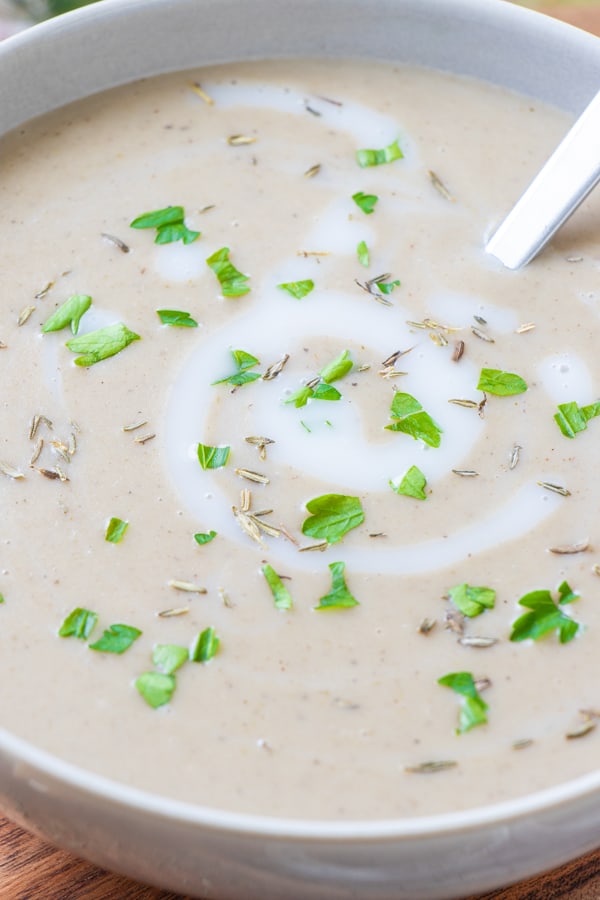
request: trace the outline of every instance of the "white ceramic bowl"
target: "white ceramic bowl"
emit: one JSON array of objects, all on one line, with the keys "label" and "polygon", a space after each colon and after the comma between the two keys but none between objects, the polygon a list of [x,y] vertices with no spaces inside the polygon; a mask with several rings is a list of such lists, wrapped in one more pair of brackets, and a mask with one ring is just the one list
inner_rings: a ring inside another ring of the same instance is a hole
[{"label": "white ceramic bowl", "polygon": [[[94,862],[137,879],[184,893],[228,900],[316,900],[354,898],[365,900],[436,900],[486,891],[561,864],[600,844],[600,772],[525,798],[458,814],[367,823],[291,821],[220,812],[141,793],[69,765],[0,730],[0,808],[20,824]],[[0,134],[29,118],[95,92],[141,77],[206,64],[246,59],[299,56],[367,56],[416,63],[476,76],[530,94],[577,114],[600,86],[600,40],[499,0],[106,0],[99,4],[39,26],[0,45]]]}]

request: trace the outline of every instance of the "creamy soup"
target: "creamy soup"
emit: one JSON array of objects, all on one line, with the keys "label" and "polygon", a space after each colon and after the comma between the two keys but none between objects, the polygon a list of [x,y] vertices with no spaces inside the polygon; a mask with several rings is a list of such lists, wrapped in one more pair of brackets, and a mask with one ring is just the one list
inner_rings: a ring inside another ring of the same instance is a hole
[{"label": "creamy soup", "polygon": [[483,242],[568,128],[567,116],[498,89],[445,75],[366,62],[284,62],[215,68],[146,81],[98,96],[19,129],[1,141],[0,516],[0,721],[7,729],[87,769],[163,795],[226,809],[296,817],[383,818],[462,809],[517,796],[593,770],[599,757],[597,661],[600,638],[597,451],[598,441],[598,203],[588,203],[537,262],[514,274],[483,253]]}]

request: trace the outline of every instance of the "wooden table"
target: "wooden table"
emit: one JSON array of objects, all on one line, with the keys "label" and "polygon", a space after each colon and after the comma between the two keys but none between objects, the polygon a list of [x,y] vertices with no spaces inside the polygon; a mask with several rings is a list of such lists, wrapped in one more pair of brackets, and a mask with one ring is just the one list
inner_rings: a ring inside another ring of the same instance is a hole
[{"label": "wooden table", "polygon": [[[107,872],[54,848],[0,817],[0,900],[186,900],[179,895],[144,886]],[[500,889],[471,900],[600,900],[600,850],[557,870],[506,889]],[[600,0],[596,7],[552,4],[545,7],[543,11],[600,35]]]}]

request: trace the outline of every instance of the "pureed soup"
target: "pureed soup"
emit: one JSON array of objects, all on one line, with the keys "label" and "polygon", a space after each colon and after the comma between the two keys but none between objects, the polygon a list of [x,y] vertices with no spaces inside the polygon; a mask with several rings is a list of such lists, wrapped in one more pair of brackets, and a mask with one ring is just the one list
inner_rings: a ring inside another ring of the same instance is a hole
[{"label": "pureed soup", "polygon": [[163,77],[100,95],[21,128],[2,140],[1,373],[0,661],[2,726],[87,769],[174,798],[237,811],[319,818],[382,818],[463,809],[524,794],[590,771],[597,765],[598,542],[597,424],[597,205],[588,204],[540,259],[514,274],[483,253],[484,239],[568,128],[566,116],[494,87],[431,72],[360,62],[241,64]]}]

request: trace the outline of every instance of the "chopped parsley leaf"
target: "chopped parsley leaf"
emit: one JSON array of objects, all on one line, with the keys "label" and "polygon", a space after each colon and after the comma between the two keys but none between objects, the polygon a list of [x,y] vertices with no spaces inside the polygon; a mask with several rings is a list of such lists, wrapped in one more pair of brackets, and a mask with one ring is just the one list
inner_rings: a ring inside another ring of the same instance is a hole
[{"label": "chopped parsley leaf", "polygon": [[398,144],[398,140],[395,140],[385,148],[381,149],[361,149],[356,151],[356,161],[361,168],[370,167],[392,162],[403,158],[404,154]]},{"label": "chopped parsley leaf", "polygon": [[189,653],[187,648],[176,644],[159,644],[154,647],[152,657],[152,661],[155,667],[167,675],[171,675],[185,663],[189,657]]},{"label": "chopped parsley leaf", "polygon": [[96,625],[98,618],[97,613],[85,608],[75,608],[64,620],[58,632],[59,636],[64,637],[75,637],[82,640],[87,640]]},{"label": "chopped parsley leaf", "polygon": [[332,587],[329,593],[320,598],[318,605],[313,608],[316,610],[330,609],[351,608],[360,604],[348,589],[344,578],[345,562],[335,562],[328,565],[332,578]]},{"label": "chopped parsley leaf", "polygon": [[574,438],[577,433],[586,430],[588,421],[595,417],[600,415],[600,401],[581,408],[575,401],[570,402],[558,405],[558,411],[554,418],[562,433],[569,438]]},{"label": "chopped parsley leaf", "polygon": [[75,353],[82,353],[74,361],[77,366],[88,367],[117,354],[128,346],[132,342],[140,339],[139,335],[131,331],[122,322],[111,325],[71,339],[66,344],[67,348]]},{"label": "chopped parsley leaf", "polygon": [[202,631],[195,640],[189,652],[189,657],[192,662],[207,662],[215,656],[219,648],[220,641],[216,634],[215,629],[211,626]]},{"label": "chopped parsley leaf", "polygon": [[385,426],[387,430],[400,432],[408,434],[416,440],[420,439],[429,446],[436,448],[440,446],[442,430],[424,410],[420,403],[411,394],[396,392],[392,401],[390,413],[391,417],[396,420],[393,424]]},{"label": "chopped parsley leaf", "polygon": [[496,595],[495,590],[484,586],[472,586],[465,583],[451,588],[448,592],[449,599],[463,615],[471,618],[482,614],[485,610],[494,608]]},{"label": "chopped parsley leaf", "polygon": [[155,244],[166,244],[181,240],[185,245],[193,242],[200,236],[200,232],[189,230],[184,223],[184,209],[180,206],[171,206],[143,214],[130,222],[130,227],[138,229],[156,228]]},{"label": "chopped parsley leaf", "polygon": [[364,512],[360,500],[356,497],[337,494],[327,494],[312,499],[306,503],[306,508],[311,515],[303,522],[302,533],[318,540],[325,540],[330,544],[337,543],[351,530],[359,526],[365,520]]},{"label": "chopped parsley leaf", "polygon": [[281,283],[277,285],[277,287],[287,292],[291,296],[296,299],[302,299],[314,289],[314,281],[309,279],[293,282]]},{"label": "chopped parsley leaf", "polygon": [[147,703],[153,708],[157,708],[166,704],[170,701],[176,686],[176,680],[175,675],[158,672],[149,671],[141,674],[135,681],[135,687]]},{"label": "chopped parsley leaf", "polygon": [[127,650],[142,633],[139,629],[123,624],[114,624],[104,631],[103,636],[93,644],[89,644],[89,648],[96,651],[121,654]]},{"label": "chopped parsley leaf", "polygon": [[165,309],[156,310],[162,324],[178,327],[189,327],[194,328],[198,327],[198,323],[189,313],[185,311]]},{"label": "chopped parsley leaf", "polygon": [[367,215],[372,214],[379,199],[378,195],[368,194],[360,191],[352,195],[352,199],[361,210]]},{"label": "chopped parsley leaf", "polygon": [[530,638],[536,640],[553,631],[558,631],[559,641],[563,644],[571,641],[576,635],[582,626],[564,613],[561,607],[578,599],[579,595],[572,591],[567,582],[562,582],[558,589],[559,598],[556,604],[553,599],[549,590],[537,590],[529,593],[520,598],[518,604],[530,610],[516,620],[513,624],[510,640],[516,642]]},{"label": "chopped parsley leaf", "polygon": [[92,303],[92,299],[89,295],[75,294],[68,298],[63,304],[59,306],[43,325],[41,331],[45,333],[58,331],[70,325],[72,333],[76,335],[78,331],[81,318],[90,307]]},{"label": "chopped parsley leaf", "polygon": [[217,531],[212,530],[207,533],[195,533],[194,538],[199,545],[204,545],[211,542],[217,535]]},{"label": "chopped parsley leaf", "polygon": [[287,610],[291,609],[293,605],[293,601],[291,595],[283,583],[280,577],[269,564],[264,564],[261,570],[270,589],[274,600],[274,604],[278,609]]},{"label": "chopped parsley leaf", "polygon": [[112,517],[109,521],[105,533],[105,540],[112,543],[118,543],[123,539],[128,527],[128,522],[115,517]]},{"label": "chopped parsley leaf", "polygon": [[391,487],[397,494],[406,496],[421,500],[428,499],[425,492],[426,482],[426,478],[423,473],[417,466],[413,465],[408,470],[398,484],[393,479],[389,482]]},{"label": "chopped parsley leaf", "polygon": [[368,267],[370,264],[370,255],[368,247],[364,240],[357,245],[357,255],[359,263],[364,267]]},{"label": "chopped parsley leaf", "polygon": [[487,723],[487,714],[488,706],[478,693],[472,674],[468,672],[458,672],[449,674],[438,679],[438,684],[448,687],[463,697],[459,718],[459,723],[455,733],[462,734],[476,726]]},{"label": "chopped parsley leaf", "polygon": [[248,370],[260,364],[258,359],[245,351],[241,350],[232,350],[231,353],[236,367],[236,371],[230,375],[212,382],[213,385],[227,383],[236,386],[240,386],[257,380],[262,377],[260,373],[250,372]]},{"label": "chopped parsley leaf", "polygon": [[236,269],[229,259],[230,248],[222,247],[205,260],[215,274],[221,287],[223,296],[228,297],[236,297],[245,295],[251,290],[247,283],[249,278]]},{"label": "chopped parsley leaf", "polygon": [[209,469],[215,469],[223,467],[227,464],[230,453],[230,446],[215,447],[199,443],[197,449],[198,460],[201,466],[204,470]]},{"label": "chopped parsley leaf", "polygon": [[481,371],[477,389],[490,394],[498,396],[512,396],[525,392],[528,388],[527,383],[519,375],[495,369],[482,368]]}]

